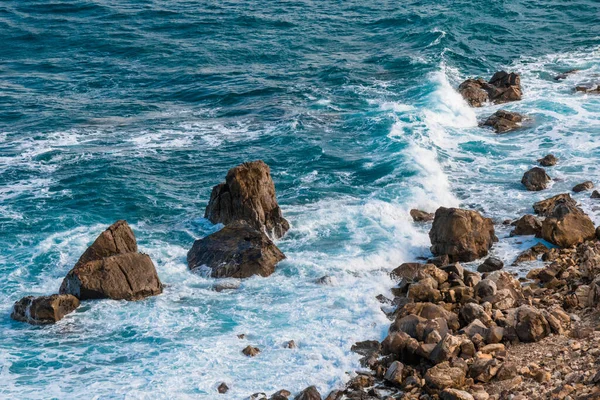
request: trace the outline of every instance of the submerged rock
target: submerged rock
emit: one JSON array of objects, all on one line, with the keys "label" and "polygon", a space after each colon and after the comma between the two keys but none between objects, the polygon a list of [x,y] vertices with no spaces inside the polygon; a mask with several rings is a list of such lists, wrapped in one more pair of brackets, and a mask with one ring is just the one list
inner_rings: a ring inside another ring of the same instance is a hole
[{"label": "submerged rock", "polygon": [[255,275],[259,275],[265,277],[271,275],[275,270],[277,263],[286,257],[269,238],[265,233],[256,229],[242,221],[236,221],[226,226],[219,231],[203,238],[195,241],[187,256],[189,270],[195,271],[206,268],[210,275],[215,278],[231,277],[236,278],[245,278]]},{"label": "submerged rock", "polygon": [[443,255],[447,255],[451,262],[462,261],[471,261],[486,256],[493,243],[498,240],[496,236],[492,220],[484,217],[476,211],[453,208],[440,207],[435,214],[435,218],[429,236],[432,244],[431,251],[436,256]]},{"label": "submerged rock", "polygon": [[243,220],[256,229],[278,238],[282,237],[289,228],[289,223],[283,218],[281,210],[276,199],[275,188],[268,165],[259,160],[245,163],[231,169],[227,174],[225,182],[218,185],[213,188],[210,199],[205,212],[205,217],[214,223],[222,223],[226,225],[238,220]]},{"label": "submerged rock", "polygon": [[485,126],[489,126],[493,128],[497,133],[505,133],[519,128],[522,126],[522,122],[524,118],[521,114],[504,110],[499,110],[488,118],[483,124]]},{"label": "submerged rock", "polygon": [[548,167],[549,166],[555,166],[558,160],[554,155],[550,154],[548,154],[542,158],[537,160],[540,165]]},{"label": "submerged rock", "polygon": [[590,190],[594,188],[594,186],[593,182],[589,181],[585,181],[585,182],[575,185],[572,189],[573,192],[578,193],[584,191]]},{"label": "submerged rock", "polygon": [[126,253],[88,262],[83,264],[79,264],[69,272],[63,281],[60,290],[60,294],[72,294],[81,300],[110,298],[116,300],[139,300],[149,296],[153,296],[162,293],[162,284],[159,279],[154,264],[148,255],[140,253]]},{"label": "submerged rock", "polygon": [[524,173],[521,182],[529,191],[539,191],[547,188],[547,184],[551,181],[550,177],[548,176],[543,168],[535,167]]},{"label": "submerged rock", "polygon": [[163,286],[158,277],[156,269],[149,256],[141,253],[137,253],[137,243],[134,233],[125,221],[121,220],[116,222],[103,232],[99,236],[89,248],[85,251],[76,264],[65,277],[60,288],[60,294],[71,294],[81,300],[108,298],[118,300],[137,300],[162,293]]},{"label": "submerged rock", "polygon": [[471,106],[476,107],[480,107],[487,102],[498,104],[520,100],[522,95],[520,83],[520,75],[513,73],[508,73],[504,71],[500,71],[495,73],[488,83],[482,79],[469,79],[462,83],[458,89],[460,93]]},{"label": "submerged rock", "polygon": [[580,71],[577,69],[572,69],[565,72],[559,74],[554,77],[555,80],[563,80],[567,78],[569,76],[578,72]]},{"label": "submerged rock", "polygon": [[11,314],[11,318],[18,321],[27,322],[35,325],[52,324],[60,320],[66,315],[74,311],[80,304],[79,300],[74,296],[67,294],[66,295],[52,294],[54,295],[37,297],[29,296],[23,298],[15,303]]}]

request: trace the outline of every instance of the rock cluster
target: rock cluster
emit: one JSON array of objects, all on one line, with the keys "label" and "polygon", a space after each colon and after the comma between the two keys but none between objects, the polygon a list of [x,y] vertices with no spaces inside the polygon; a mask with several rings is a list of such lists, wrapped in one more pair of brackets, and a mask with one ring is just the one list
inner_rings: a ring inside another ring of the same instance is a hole
[{"label": "rock cluster", "polygon": [[460,84],[458,90],[465,100],[473,107],[480,107],[489,102],[497,104],[521,100],[522,94],[520,83],[520,75],[513,73],[508,73],[504,71],[500,71],[495,73],[488,82],[481,78],[475,79],[469,79]]},{"label": "rock cluster", "polygon": [[524,117],[520,114],[515,112],[511,112],[504,110],[500,110],[495,113],[489,117],[485,121],[482,125],[492,127],[496,133],[504,133],[520,128],[522,124]]},{"label": "rock cluster", "polygon": [[65,277],[60,287],[59,294],[37,297],[28,296],[16,302],[11,315],[13,319],[34,324],[48,324],[56,322],[77,308],[82,300],[98,299],[137,300],[162,293],[162,284],[159,279],[153,262],[148,255],[137,252],[137,242],[134,234],[126,221],[121,220],[116,222],[103,232],[99,236],[94,242],[81,256],[75,265]]}]

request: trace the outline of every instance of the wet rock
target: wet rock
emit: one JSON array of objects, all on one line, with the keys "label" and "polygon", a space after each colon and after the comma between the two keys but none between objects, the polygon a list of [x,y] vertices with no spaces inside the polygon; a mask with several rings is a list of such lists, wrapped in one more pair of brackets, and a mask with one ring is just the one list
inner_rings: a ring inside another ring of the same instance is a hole
[{"label": "wet rock", "polygon": [[575,185],[572,189],[573,192],[578,193],[584,191],[590,190],[594,188],[594,186],[593,182],[589,181],[585,181],[585,182]]},{"label": "wet rock", "polygon": [[74,268],[91,261],[99,260],[108,257],[120,254],[130,253],[134,253],[138,251],[137,242],[133,232],[125,220],[118,220],[98,236],[91,246],[89,246],[79,259]]},{"label": "wet rock", "polygon": [[491,219],[482,217],[481,214],[475,211],[452,208],[440,207],[435,214],[435,218],[429,236],[432,244],[431,251],[434,255],[447,255],[452,262],[461,261],[471,261],[486,256],[493,243],[498,240],[495,234],[493,223]]},{"label": "wet rock", "polygon": [[337,281],[334,277],[327,275],[326,275],[319,278],[318,278],[314,281],[316,284],[328,286],[336,286],[334,285],[338,282]]},{"label": "wet rock", "polygon": [[27,322],[35,325],[52,324],[60,320],[66,315],[74,311],[79,306],[80,302],[76,297],[69,294],[63,295],[53,294],[55,295],[38,297],[28,296],[23,298],[15,303],[11,314],[11,318],[18,321]]},{"label": "wet rock", "polygon": [[432,221],[434,218],[434,214],[419,210],[415,209],[411,209],[410,212],[411,217],[412,217],[415,222],[425,222]]},{"label": "wet rock", "polygon": [[536,161],[542,166],[543,166],[547,167],[556,165],[556,164],[558,160],[554,155],[550,154],[549,154],[538,160]]},{"label": "wet rock", "polygon": [[351,348],[351,351],[364,356],[373,354],[377,353],[381,351],[381,343],[375,340],[366,340],[368,341],[363,341],[355,343]]},{"label": "wet rock", "polygon": [[526,250],[518,255],[513,265],[520,264],[518,263],[529,261],[535,261],[541,255],[546,253],[550,250],[546,246],[541,243],[537,243],[537,244]]},{"label": "wet rock", "polygon": [[459,367],[452,367],[449,362],[443,362],[428,369],[424,377],[427,387],[438,390],[443,390],[447,388],[462,388],[465,384],[466,374],[465,370]]},{"label": "wet rock", "polygon": [[400,386],[402,385],[403,380],[404,364],[398,361],[394,361],[387,370],[384,377],[385,380],[395,385]]},{"label": "wet rock", "polygon": [[116,300],[139,300],[149,296],[153,296],[162,293],[162,284],[159,279],[154,264],[148,255],[140,253],[125,253],[83,263],[79,263],[67,274],[62,283],[60,289],[60,294],[71,294],[81,300],[110,298]]},{"label": "wet rock", "polygon": [[275,270],[277,263],[286,257],[264,233],[255,229],[243,221],[236,221],[226,226],[219,231],[194,242],[193,246],[187,255],[188,267],[193,271],[207,272],[214,278],[230,277],[235,278],[246,278],[254,275],[267,276],[271,275]]},{"label": "wet rock", "polygon": [[454,389],[445,389],[440,395],[440,399],[443,400],[474,400],[474,397],[472,395],[465,391]]},{"label": "wet rock", "polygon": [[599,84],[591,83],[587,83],[585,84],[581,84],[575,87],[575,91],[590,94],[600,94],[600,86]]},{"label": "wet rock", "polygon": [[554,77],[555,80],[563,80],[567,78],[569,76],[578,72],[580,71],[577,69],[573,69],[559,74]]},{"label": "wet rock", "polygon": [[297,346],[294,340],[288,340],[284,345],[284,347],[289,349],[293,349],[297,348]]},{"label": "wet rock", "polygon": [[270,174],[270,168],[261,160],[245,163],[230,169],[224,182],[214,187],[204,216],[213,223],[222,223],[226,225],[238,220],[244,220],[251,226],[260,231],[264,231],[276,238],[282,237],[289,228],[289,224],[283,217],[276,199],[275,187]]},{"label": "wet rock", "polygon": [[322,400],[320,393],[318,391],[315,386],[311,386],[301,391],[298,395],[294,397],[294,400]]},{"label": "wet rock", "polygon": [[547,184],[551,181],[550,177],[548,176],[543,168],[535,167],[524,173],[521,182],[529,191],[539,191],[547,188]]},{"label": "wet rock", "polygon": [[460,326],[458,316],[454,313],[443,308],[443,307],[430,303],[408,303],[399,311],[396,320],[390,328],[391,332],[399,330],[397,323],[402,320],[403,317],[412,314],[428,320],[434,320],[438,318],[445,320],[449,328],[453,330],[458,330]]},{"label": "wet rock", "polygon": [[229,389],[228,385],[224,382],[223,382],[218,386],[217,391],[221,394],[225,394]]},{"label": "wet rock", "polygon": [[498,104],[521,99],[522,94],[520,86],[520,75],[501,71],[494,74],[488,83],[482,79],[469,79],[462,83],[458,88],[459,92],[472,107],[480,107],[489,101]]},{"label": "wet rock", "polygon": [[359,390],[373,386],[375,382],[374,381],[374,377],[370,376],[371,375],[361,374],[360,373],[355,377],[348,383],[348,387],[355,390]]},{"label": "wet rock", "polygon": [[544,217],[553,216],[555,209],[560,206],[573,207],[577,207],[577,203],[568,193],[564,193],[552,197],[535,203],[533,206],[535,213],[539,215]]},{"label": "wet rock", "polygon": [[486,88],[490,85],[482,79],[469,79],[460,84],[458,88],[459,92],[468,103],[473,107],[481,107],[490,100],[488,92]]},{"label": "wet rock", "polygon": [[523,116],[517,113],[504,110],[499,110],[488,118],[483,124],[485,126],[489,126],[493,128],[497,133],[505,133],[519,128],[522,126]]},{"label": "wet rock", "polygon": [[530,235],[534,235],[539,236],[541,233],[542,221],[538,218],[533,215],[525,215],[518,220],[511,224],[515,227],[510,233],[510,236]]},{"label": "wet rock", "polygon": [[590,197],[594,199],[600,199],[600,192],[597,191],[599,190],[594,190],[591,195]]},{"label": "wet rock", "polygon": [[232,280],[227,280],[220,282],[216,282],[213,286],[213,290],[220,292],[228,290],[236,290],[240,288],[241,284],[240,280],[234,279],[230,279]]},{"label": "wet rock", "polygon": [[431,277],[439,284],[444,283],[448,278],[448,274],[439,268],[432,264],[410,263],[403,263],[389,274],[392,278],[398,280],[402,279],[410,283],[419,281]]},{"label": "wet rock", "polygon": [[505,266],[504,265],[503,261],[495,257],[488,257],[484,262],[484,263],[478,266],[477,271],[483,273],[496,271],[501,269]]},{"label": "wet rock", "polygon": [[595,237],[595,226],[589,217],[578,207],[565,204],[558,204],[549,216],[543,221],[541,235],[543,239],[560,247],[568,247],[582,243]]},{"label": "wet rock", "polygon": [[259,348],[248,345],[247,347],[242,350],[242,353],[247,356],[249,357],[253,357],[259,354],[260,353],[260,349]]},{"label": "wet rock", "polygon": [[269,399],[270,400],[288,400],[291,394],[288,390],[282,389],[273,394]]}]

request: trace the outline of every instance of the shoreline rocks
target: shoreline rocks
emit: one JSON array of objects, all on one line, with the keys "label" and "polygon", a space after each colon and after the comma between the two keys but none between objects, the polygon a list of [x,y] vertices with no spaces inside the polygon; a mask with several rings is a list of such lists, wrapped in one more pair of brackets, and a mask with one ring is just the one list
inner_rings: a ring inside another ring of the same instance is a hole
[{"label": "shoreline rocks", "polygon": [[476,79],[468,79],[459,85],[458,91],[469,104],[474,107],[480,107],[488,102],[498,104],[521,100],[522,94],[520,83],[520,75],[513,73],[508,73],[504,71],[500,71],[495,73],[488,82],[480,78]]},{"label": "shoreline rocks", "polygon": [[276,198],[274,182],[271,177],[269,166],[262,161],[258,160],[241,164],[229,170],[226,176],[225,182],[221,183],[213,188],[210,199],[205,211],[205,217],[213,223],[222,223],[226,225],[238,220],[243,220],[256,229],[267,233],[276,239],[282,237],[289,228],[289,223],[283,216]]},{"label": "shoreline rocks", "polygon": [[18,321],[25,322],[36,325],[52,324],[60,320],[66,315],[74,311],[80,305],[80,301],[74,296],[68,294],[66,295],[52,294],[54,295],[37,297],[29,296],[23,298],[15,303],[11,314],[11,318]]}]

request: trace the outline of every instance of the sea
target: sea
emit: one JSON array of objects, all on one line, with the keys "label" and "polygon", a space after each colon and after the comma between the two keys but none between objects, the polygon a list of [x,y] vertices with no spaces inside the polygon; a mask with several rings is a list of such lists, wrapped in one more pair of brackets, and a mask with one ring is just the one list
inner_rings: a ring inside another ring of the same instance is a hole
[{"label": "sea", "polygon": [[[1,0],[0,5],[0,379],[0,399],[243,399],[255,393],[286,389],[294,393],[314,384],[323,395],[344,385],[361,366],[351,347],[357,341],[385,338],[389,322],[376,295],[391,297],[389,271],[401,263],[431,257],[427,224],[415,224],[408,213],[413,207],[432,212],[441,206],[475,209],[494,220],[500,241],[491,250],[512,272],[523,274],[536,263],[510,266],[517,254],[538,241],[533,236],[509,237],[510,228],[501,222],[533,211],[531,205],[589,179],[600,185],[600,95],[575,93],[575,85],[600,81],[600,3],[596,0],[501,0],[408,0],[404,1],[274,0]],[[221,229],[203,218],[212,187],[224,180],[227,170],[243,162],[263,159],[271,168],[279,203],[292,228],[276,243],[287,256],[272,276],[244,279],[237,290],[216,292],[214,279],[189,272],[185,256],[195,240]],[[88,302],[53,326],[34,326],[9,319],[13,303],[25,295],[52,295],[82,253],[107,226],[119,219],[126,219],[135,232],[140,250],[150,255],[165,286],[164,294],[134,302],[106,300]],[[498,70],[521,73],[522,101],[471,109],[455,90],[462,80],[478,76],[488,79]],[[553,181],[547,190],[528,193],[520,183],[523,173],[549,152],[559,158],[557,166],[546,168]],[[478,124],[500,108],[529,115],[525,128],[501,136]],[[587,191],[573,195],[598,226],[600,222],[600,204]],[[258,357],[245,357],[240,350],[249,345],[261,348]],[[572,68],[580,71],[558,82],[553,77]],[[221,381],[231,388],[225,395],[216,391]],[[325,286],[314,280],[329,275]],[[295,350],[283,345],[294,339]]]}]

